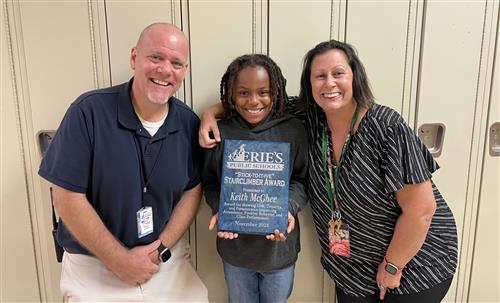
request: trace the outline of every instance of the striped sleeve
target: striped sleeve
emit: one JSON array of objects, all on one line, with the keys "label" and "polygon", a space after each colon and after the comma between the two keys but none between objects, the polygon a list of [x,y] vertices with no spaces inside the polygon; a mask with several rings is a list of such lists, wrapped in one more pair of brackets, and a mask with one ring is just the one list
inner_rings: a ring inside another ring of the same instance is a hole
[{"label": "striped sleeve", "polygon": [[400,189],[406,184],[417,184],[431,179],[432,175],[439,167],[426,147],[420,140],[406,123],[402,122],[398,122],[388,127],[383,149],[382,170],[384,177],[386,190],[388,193],[396,191]]}]

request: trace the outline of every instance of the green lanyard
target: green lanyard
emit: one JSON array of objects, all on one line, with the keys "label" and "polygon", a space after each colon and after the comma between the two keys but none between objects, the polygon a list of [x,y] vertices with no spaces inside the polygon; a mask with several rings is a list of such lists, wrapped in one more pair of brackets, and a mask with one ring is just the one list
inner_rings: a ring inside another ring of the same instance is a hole
[{"label": "green lanyard", "polygon": [[332,219],[337,220],[341,220],[341,215],[340,210],[336,196],[339,176],[343,161],[344,156],[349,147],[351,141],[351,137],[353,133],[354,126],[358,118],[359,110],[359,106],[356,106],[356,109],[354,113],[352,118],[350,130],[344,142],[339,160],[337,167],[332,164],[330,148],[328,148],[327,128],[325,127],[323,131],[322,142],[323,166],[325,173],[325,186],[327,190],[328,196],[332,204]]}]

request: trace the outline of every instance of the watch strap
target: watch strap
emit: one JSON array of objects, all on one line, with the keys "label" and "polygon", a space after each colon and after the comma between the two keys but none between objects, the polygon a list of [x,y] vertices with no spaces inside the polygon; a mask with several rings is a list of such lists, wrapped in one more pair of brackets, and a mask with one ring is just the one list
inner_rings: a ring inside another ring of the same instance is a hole
[{"label": "watch strap", "polygon": [[159,254],[159,258],[160,262],[165,262],[170,258],[171,254],[169,248],[164,245],[162,244],[164,243],[160,243],[160,244],[157,249],[157,250]]}]

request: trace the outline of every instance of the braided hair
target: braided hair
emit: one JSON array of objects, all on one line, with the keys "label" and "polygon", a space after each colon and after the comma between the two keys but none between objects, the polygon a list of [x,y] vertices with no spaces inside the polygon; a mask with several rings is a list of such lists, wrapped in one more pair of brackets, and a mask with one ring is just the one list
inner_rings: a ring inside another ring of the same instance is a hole
[{"label": "braided hair", "polygon": [[226,71],[222,77],[220,85],[220,96],[224,111],[224,118],[229,119],[236,116],[237,112],[234,105],[233,94],[233,86],[241,70],[247,67],[261,67],[266,70],[269,78],[270,96],[273,103],[271,112],[274,117],[279,117],[283,115],[288,97],[286,91],[286,80],[282,74],[281,70],[277,64],[268,56],[261,54],[246,54],[238,57],[231,62]]}]

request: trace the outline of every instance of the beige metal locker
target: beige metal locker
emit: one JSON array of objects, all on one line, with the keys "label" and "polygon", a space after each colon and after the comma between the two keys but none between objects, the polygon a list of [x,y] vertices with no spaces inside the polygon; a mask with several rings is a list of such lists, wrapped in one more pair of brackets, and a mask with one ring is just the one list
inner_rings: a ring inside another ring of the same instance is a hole
[{"label": "beige metal locker", "polygon": [[[494,38],[487,42],[497,45],[495,56],[489,55],[486,59],[494,63],[493,75],[487,73],[486,88],[490,88],[489,106],[485,110],[487,123],[481,129],[486,141],[481,146],[483,160],[477,219],[475,230],[475,238],[469,292],[467,299],[470,302],[500,302],[500,227],[499,223],[500,211],[500,106],[500,51],[499,47],[500,39],[500,31],[496,32],[496,42]],[[498,16],[499,8],[497,3],[496,10],[492,13],[497,15],[492,18],[493,26],[498,26]]]},{"label": "beige metal locker", "polygon": [[[460,2],[454,3],[452,8],[445,2],[431,1],[427,3],[421,53],[421,66],[416,115],[416,125],[439,123],[444,124],[446,130],[441,155],[436,159],[442,168],[435,173],[433,179],[453,211],[457,226],[459,241],[459,250],[464,244],[463,239],[464,225],[466,216],[465,211],[469,175],[471,150],[478,77],[478,68],[480,64],[481,48],[485,2]],[[451,287],[445,299],[446,303],[455,301],[457,281],[461,278],[462,272],[457,272]],[[463,257],[459,251],[459,260]]]},{"label": "beige metal locker", "polygon": [[405,99],[405,94],[410,94],[405,89],[405,81],[411,80],[407,75],[411,75],[405,66],[407,57],[411,58],[412,53],[407,53],[416,42],[408,29],[411,22],[416,22],[410,19],[413,7],[411,1],[383,2],[351,1],[348,5],[346,21],[345,41],[355,46],[367,72],[377,102],[389,106],[401,113],[407,118],[402,111]]},{"label": "beige metal locker", "polygon": [[107,1],[105,5],[106,12],[107,32],[107,36],[109,43],[109,67],[111,74],[111,85],[116,85],[127,81],[132,77],[133,73],[129,64],[131,49],[136,43],[140,33],[145,26],[151,23],[160,21],[167,22],[172,22],[180,27],[180,6],[178,2],[170,1]]},{"label": "beige metal locker", "polygon": [[[59,284],[60,266],[56,263],[51,232],[52,227],[48,184],[40,179],[37,174],[40,157],[35,140],[37,130],[55,129],[72,99],[85,90],[94,87],[94,79],[88,21],[87,3],[83,2],[68,3],[40,2],[4,2],[10,17],[9,23],[13,44],[11,50],[17,65],[15,69],[19,107],[19,118],[23,142],[24,161],[26,166],[26,178],[30,208],[31,223],[33,227],[33,238],[35,246],[36,268],[39,279],[39,287],[42,300],[55,301],[60,300]],[[24,262],[21,257],[15,262]]]},{"label": "beige metal locker", "polygon": [[[21,135],[21,130],[15,114],[19,109],[18,99],[22,97],[17,90],[20,84],[14,81],[13,77],[14,67],[14,62],[10,56],[9,48],[12,47],[7,29],[2,27],[0,32],[1,46],[1,81],[0,85],[1,95],[0,114],[1,112],[0,159],[1,181],[0,228],[1,232],[0,241],[0,301],[4,302],[13,301],[40,301],[39,282],[36,267],[33,227],[31,223],[26,177],[27,169],[22,152],[25,148]],[[8,24],[4,18],[7,16],[3,4],[0,8],[0,16],[1,24]]]}]

